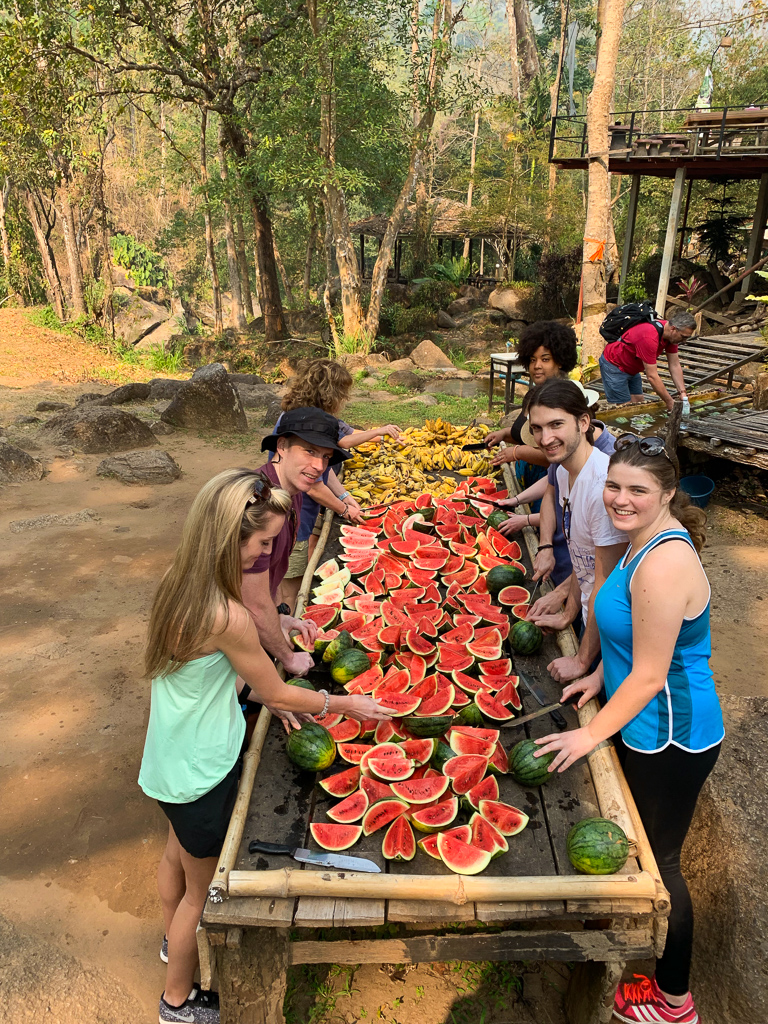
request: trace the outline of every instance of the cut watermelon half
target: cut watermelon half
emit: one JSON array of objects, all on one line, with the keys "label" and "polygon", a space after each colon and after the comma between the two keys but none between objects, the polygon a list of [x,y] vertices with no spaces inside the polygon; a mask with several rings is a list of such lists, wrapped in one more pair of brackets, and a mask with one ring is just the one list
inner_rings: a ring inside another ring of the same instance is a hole
[{"label": "cut watermelon half", "polygon": [[370,800],[363,790],[357,790],[327,811],[327,817],[336,822],[348,824],[360,820],[368,808]]},{"label": "cut watermelon half", "polygon": [[505,705],[489,694],[482,692],[478,692],[475,696],[475,701],[480,709],[484,717],[497,721],[506,721],[514,717],[514,712]]},{"label": "cut watermelon half", "polygon": [[512,836],[523,830],[529,821],[528,815],[513,806],[500,801],[482,800],[479,805],[479,813],[505,836]]},{"label": "cut watermelon half", "polygon": [[494,774],[489,774],[465,795],[467,801],[475,810],[479,810],[479,802],[485,799],[494,800],[498,800],[499,796],[499,788],[497,779]]},{"label": "cut watermelon half", "polygon": [[432,697],[421,701],[416,712],[417,717],[431,717],[444,715],[451,707],[453,703],[455,695],[455,690],[452,684],[447,688],[441,689]]},{"label": "cut watermelon half", "polygon": [[406,693],[401,694],[387,693],[378,698],[378,703],[394,717],[401,717],[413,714],[421,703],[421,699]]},{"label": "cut watermelon half", "polygon": [[354,792],[358,788],[361,778],[361,770],[357,764],[352,767],[319,780],[321,787],[334,797],[345,797]]},{"label": "cut watermelon half", "polygon": [[356,825],[335,823],[331,824],[314,822],[309,825],[312,837],[317,844],[324,849],[337,852],[347,849],[355,844],[359,839],[363,831],[362,826]]},{"label": "cut watermelon half", "polygon": [[488,757],[473,755],[461,755],[448,759],[443,766],[443,774],[451,780],[453,791],[458,795],[466,793],[480,782],[486,773],[488,762]]},{"label": "cut watermelon half", "polygon": [[483,676],[494,677],[505,677],[510,676],[512,669],[512,660],[509,658],[501,658],[494,661],[483,661],[480,667],[480,671]]}]

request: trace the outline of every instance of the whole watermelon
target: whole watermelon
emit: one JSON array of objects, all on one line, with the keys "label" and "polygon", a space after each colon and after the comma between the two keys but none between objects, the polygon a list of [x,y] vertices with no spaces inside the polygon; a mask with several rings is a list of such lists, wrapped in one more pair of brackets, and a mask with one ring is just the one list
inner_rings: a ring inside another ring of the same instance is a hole
[{"label": "whole watermelon", "polygon": [[338,634],[328,645],[323,652],[323,662],[330,663],[343,651],[350,649],[354,646],[354,642],[350,634],[346,630],[342,630]]},{"label": "whole watermelon", "polygon": [[522,570],[515,566],[509,565],[498,565],[489,570],[485,577],[489,593],[493,598],[502,590],[510,586],[522,586],[525,579],[525,574]]},{"label": "whole watermelon", "polygon": [[302,688],[315,692],[315,688],[311,682],[307,679],[302,677],[295,677],[285,680],[286,685],[296,686]]},{"label": "whole watermelon", "polygon": [[508,771],[519,784],[526,786],[540,786],[550,781],[552,774],[548,771],[548,767],[557,755],[554,751],[537,758],[533,756],[540,748],[533,739],[525,739],[517,743],[509,753],[509,764]]},{"label": "whole watermelon", "polygon": [[342,685],[346,684],[357,676],[370,669],[371,663],[366,654],[355,648],[350,648],[338,654],[331,663],[330,672],[334,681]]},{"label": "whole watermelon", "polygon": [[327,729],[315,722],[304,722],[300,729],[292,731],[286,740],[286,752],[290,760],[300,768],[311,771],[320,771],[330,766],[336,758],[336,744]]},{"label": "whole watermelon", "polygon": [[491,527],[497,530],[507,521],[508,516],[501,510],[497,509],[490,514],[486,521],[486,526]]},{"label": "whole watermelon", "polygon": [[509,642],[514,652],[524,655],[533,655],[541,648],[543,641],[543,632],[536,624],[525,620],[518,620],[512,627],[509,634]]},{"label": "whole watermelon", "polygon": [[623,867],[629,857],[629,842],[622,828],[614,822],[604,818],[587,818],[574,825],[568,833],[567,842],[567,852],[572,865],[579,873],[592,874],[613,874]]}]

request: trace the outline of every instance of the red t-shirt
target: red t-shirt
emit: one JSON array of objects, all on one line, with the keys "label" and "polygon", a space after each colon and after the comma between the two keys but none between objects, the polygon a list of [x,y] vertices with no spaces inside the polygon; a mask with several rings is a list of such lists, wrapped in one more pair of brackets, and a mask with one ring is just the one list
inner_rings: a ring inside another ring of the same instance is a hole
[{"label": "red t-shirt", "polygon": [[[655,327],[650,323],[636,325],[625,332],[620,339],[607,345],[602,353],[605,359],[630,375],[642,372],[644,364],[655,365],[660,355],[678,352],[678,346],[664,340]],[[660,323],[665,324],[668,322],[661,319]]]},{"label": "red t-shirt", "polygon": [[[271,598],[275,599],[278,587],[286,573],[291,553],[297,536],[303,497],[303,493],[299,492],[292,497],[292,509],[285,518],[283,527],[273,542],[272,551],[261,555],[245,573],[257,574],[269,571],[269,583]],[[271,482],[279,487],[279,479],[273,463],[269,462],[257,470],[263,472]]]}]

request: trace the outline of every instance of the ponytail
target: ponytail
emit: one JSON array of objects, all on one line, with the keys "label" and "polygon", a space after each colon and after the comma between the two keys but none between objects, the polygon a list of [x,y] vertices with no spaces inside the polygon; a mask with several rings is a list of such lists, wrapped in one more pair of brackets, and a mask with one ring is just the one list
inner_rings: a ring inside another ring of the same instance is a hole
[{"label": "ponytail", "polygon": [[706,542],[706,515],[702,509],[692,504],[688,495],[677,486],[669,507],[670,514],[679,521],[689,534],[697,552],[701,552]]}]

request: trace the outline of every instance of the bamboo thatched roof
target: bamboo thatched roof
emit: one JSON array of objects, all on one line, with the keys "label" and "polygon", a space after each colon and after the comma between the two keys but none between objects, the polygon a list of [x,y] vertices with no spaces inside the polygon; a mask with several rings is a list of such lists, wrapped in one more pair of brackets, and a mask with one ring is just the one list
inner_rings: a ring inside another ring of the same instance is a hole
[{"label": "bamboo thatched roof", "polygon": [[[432,237],[456,238],[473,237],[493,237],[504,236],[514,229],[514,225],[503,218],[495,218],[484,216],[481,208],[468,209],[464,204],[447,199],[437,199],[428,203],[427,215]],[[389,219],[389,214],[378,214],[359,221],[350,226],[353,233],[378,238],[383,238]],[[402,238],[412,237],[415,232],[417,206],[412,203],[407,208],[398,236]]]}]

